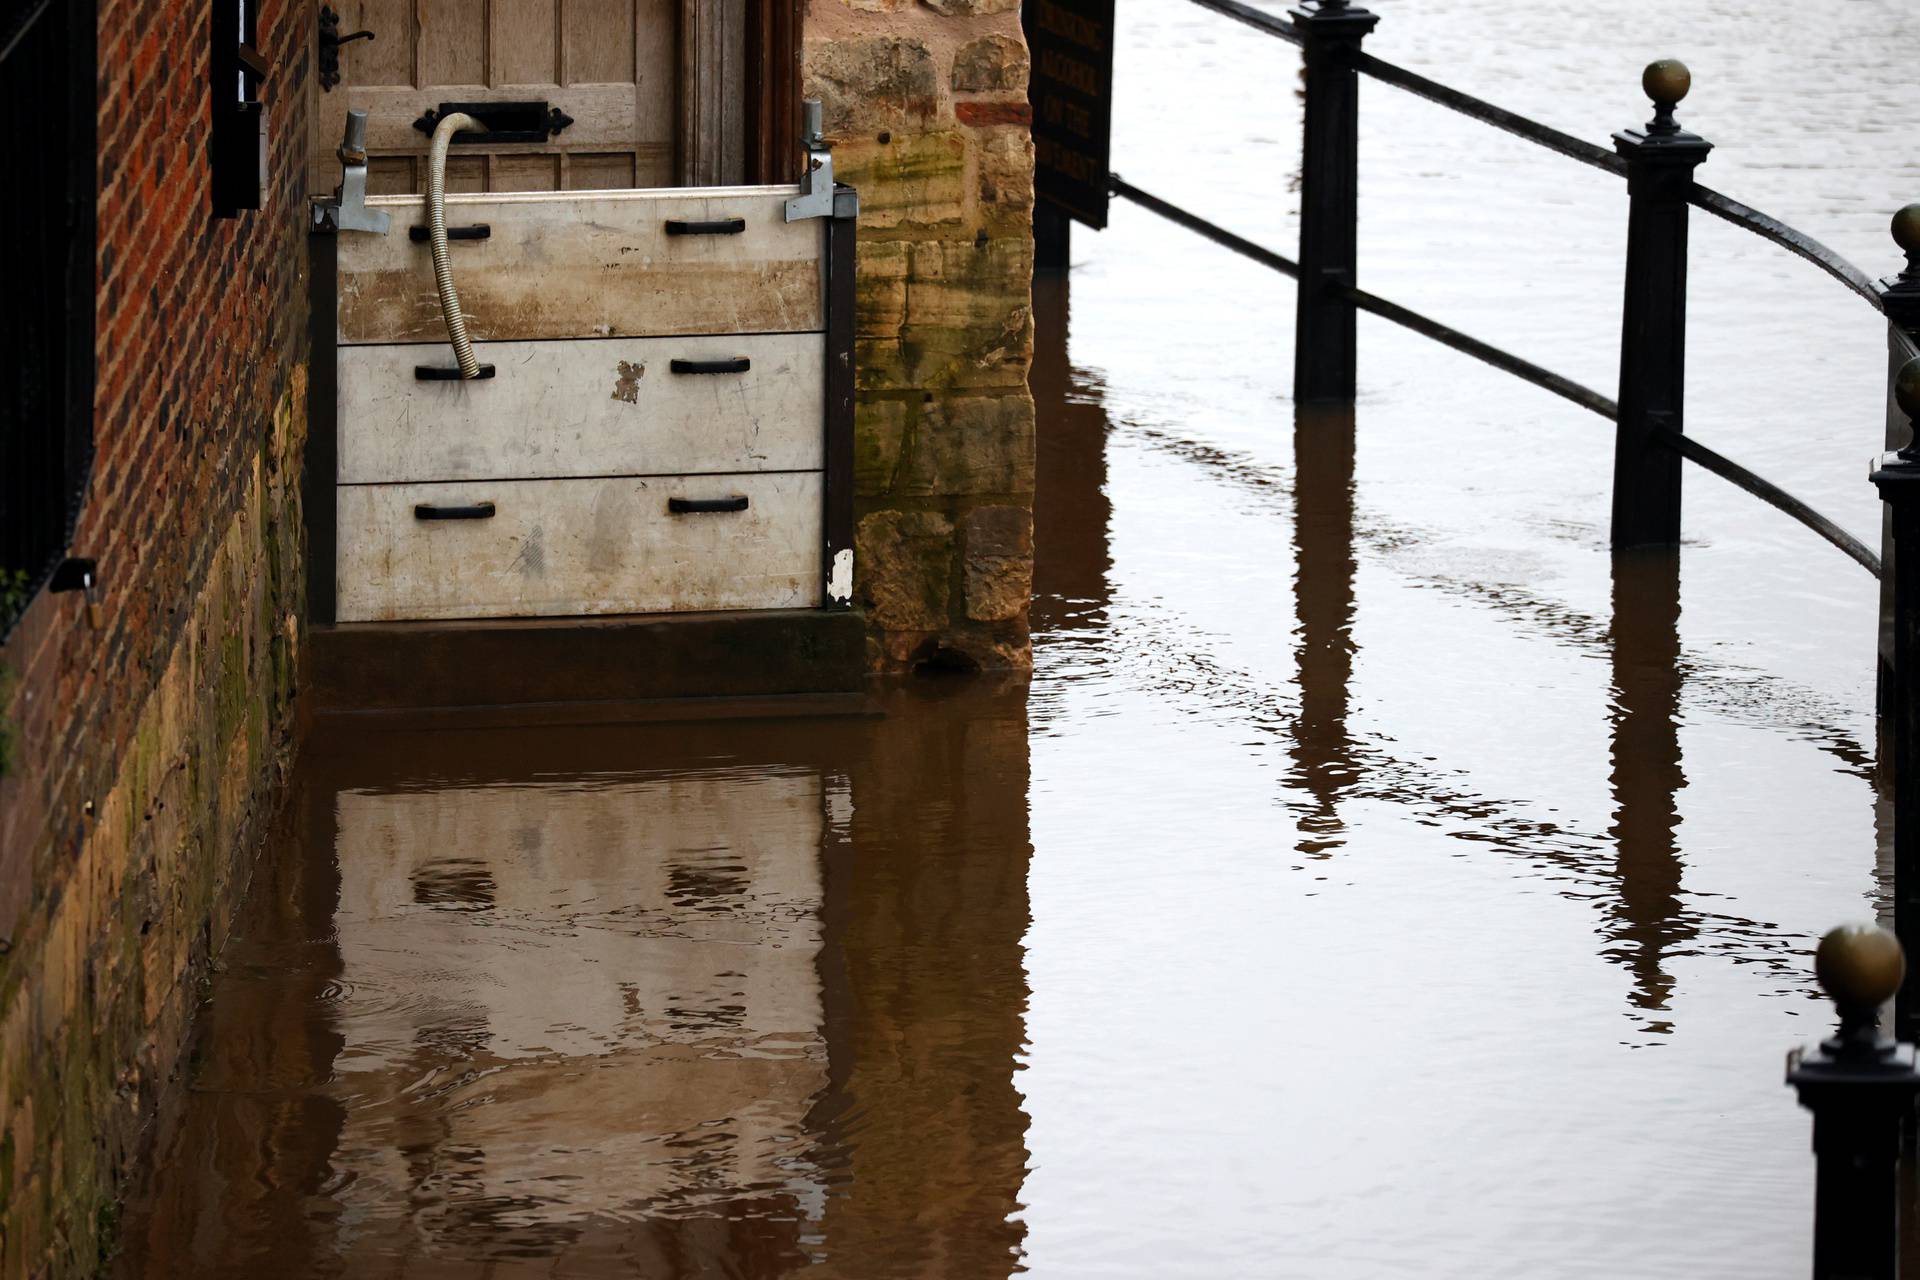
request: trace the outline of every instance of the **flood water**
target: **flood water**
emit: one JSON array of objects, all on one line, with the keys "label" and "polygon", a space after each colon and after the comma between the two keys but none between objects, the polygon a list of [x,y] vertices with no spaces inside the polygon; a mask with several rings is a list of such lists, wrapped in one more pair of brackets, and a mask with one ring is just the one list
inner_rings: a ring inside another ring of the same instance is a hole
[{"label": "flood water", "polygon": [[[821,1276],[1738,1277],[1803,1274],[1812,1225],[1808,1123],[1781,1082],[1782,1053],[1825,1028],[1807,954],[1820,931],[1878,910],[1873,741],[1874,582],[1813,535],[1696,470],[1681,554],[1614,560],[1605,549],[1612,427],[1536,390],[1363,316],[1357,412],[1296,419],[1289,399],[1293,286],[1140,211],[1118,205],[1107,233],[1077,233],[1070,284],[1039,283],[1036,668],[1032,681],[935,677],[877,689],[884,717],[479,731],[325,730],[306,746],[283,834],[264,860],[201,1017],[188,1090],[126,1212],[120,1276]],[[1885,217],[1920,192],[1911,50],[1920,18],[1897,0],[1855,0],[1791,20],[1764,0],[1704,4],[1382,0],[1374,51],[1592,140],[1646,118],[1639,67],[1671,53],[1695,72],[1681,120],[1720,144],[1700,178],[1810,232],[1880,275],[1895,268]],[[1625,202],[1619,182],[1371,83],[1363,89],[1362,284],[1612,393]],[[1886,352],[1877,316],[1802,262],[1696,213],[1688,428],[1877,542],[1878,508],[1863,465],[1880,443]],[[1295,52],[1229,21],[1172,3],[1123,6],[1114,166],[1132,182],[1289,253],[1297,228]]]}]

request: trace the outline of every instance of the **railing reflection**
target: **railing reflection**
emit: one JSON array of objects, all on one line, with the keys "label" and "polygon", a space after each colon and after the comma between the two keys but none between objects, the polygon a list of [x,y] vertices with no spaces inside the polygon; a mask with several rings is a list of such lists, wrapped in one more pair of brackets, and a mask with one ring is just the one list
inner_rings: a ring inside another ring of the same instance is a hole
[{"label": "railing reflection", "polygon": [[1098,377],[1071,365],[1068,355],[1070,292],[1066,274],[1036,273],[1033,283],[1035,347],[1029,378],[1037,414],[1035,530],[1035,562],[1031,622],[1035,635],[1098,631],[1104,628],[1111,599],[1109,529],[1112,507],[1106,492],[1108,419],[1103,386]]},{"label": "railing reflection", "polygon": [[[1698,932],[1681,900],[1683,869],[1677,836],[1679,821],[1677,795],[1686,786],[1679,737],[1683,675],[1678,627],[1680,612],[1679,552],[1671,549],[1651,549],[1612,557],[1613,587],[1611,749],[1611,778],[1615,808],[1610,833],[1615,842],[1617,898],[1607,906],[1609,953],[1633,974],[1632,1006],[1648,1015],[1666,1012],[1674,983],[1666,965],[1673,950],[1692,941]],[[1670,1027],[1664,1019],[1648,1018],[1645,1030],[1663,1032]]]},{"label": "railing reflection", "polygon": [[1354,649],[1355,578],[1354,523],[1354,413],[1350,407],[1302,408],[1296,411],[1294,511],[1297,560],[1293,582],[1296,611],[1295,652],[1299,675],[1299,710],[1291,734],[1289,783],[1311,797],[1311,804],[1298,806],[1299,853],[1321,858],[1342,843],[1338,801],[1358,778],[1354,741],[1347,727]]}]

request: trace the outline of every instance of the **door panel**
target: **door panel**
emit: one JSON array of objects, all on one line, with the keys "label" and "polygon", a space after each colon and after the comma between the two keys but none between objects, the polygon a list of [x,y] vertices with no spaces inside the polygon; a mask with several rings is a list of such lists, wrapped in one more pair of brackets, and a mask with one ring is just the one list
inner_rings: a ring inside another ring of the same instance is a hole
[{"label": "door panel", "polygon": [[[336,152],[347,109],[369,112],[370,188],[377,193],[423,192],[428,136],[412,127],[422,113],[444,101],[544,100],[566,112],[575,122],[547,143],[498,146],[459,144],[449,165],[449,190],[588,189],[618,178],[617,186],[668,186],[674,181],[678,11],[682,0],[342,0],[341,31],[373,30],[375,40],[354,42],[341,50],[342,82],[329,92],[315,92],[311,119],[309,189],[320,193],[338,183]],[[572,171],[576,155],[586,160],[578,174]]]}]

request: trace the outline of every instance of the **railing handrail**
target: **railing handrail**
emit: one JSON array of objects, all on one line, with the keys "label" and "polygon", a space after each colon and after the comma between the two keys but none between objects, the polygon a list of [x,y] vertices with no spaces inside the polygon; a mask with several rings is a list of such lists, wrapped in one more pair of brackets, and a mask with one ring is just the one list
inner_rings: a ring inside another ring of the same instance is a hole
[{"label": "railing handrail", "polygon": [[1865,568],[1878,579],[1883,575],[1882,563],[1878,556],[1829,518],[1783,489],[1707,446],[1694,437],[1667,429],[1659,433],[1659,441],[1684,457],[1796,520],[1826,540]]},{"label": "railing handrail", "polygon": [[1689,203],[1753,233],[1817,266],[1867,301],[1878,311],[1885,312],[1879,284],[1863,270],[1817,240],[1793,227],[1719,192],[1695,182],[1689,193]]},{"label": "railing handrail", "polygon": [[1234,19],[1261,31],[1298,45],[1304,43],[1301,34],[1285,19],[1236,0],[1190,0],[1190,2]]},{"label": "railing handrail", "polygon": [[[1618,421],[1618,403],[1592,389],[1403,306],[1348,284],[1339,287],[1359,308],[1514,375],[1609,420]],[[1783,488],[1684,433],[1667,430],[1657,436],[1661,444],[1799,522],[1878,577],[1883,573],[1880,558],[1841,526]],[[1110,192],[1282,274],[1298,278],[1298,263],[1112,175],[1109,180]]]},{"label": "railing handrail", "polygon": [[[1579,162],[1620,177],[1626,176],[1625,158],[1609,150],[1359,50],[1348,53],[1344,61],[1351,69]],[[1806,233],[1710,188],[1695,183],[1689,195],[1689,203],[1756,234],[1820,268],[1880,311],[1883,307],[1878,283],[1866,272]],[[1236,0],[1188,0],[1194,4],[1295,44],[1303,43],[1301,34],[1289,21]]]},{"label": "railing handrail", "polygon": [[[1348,61],[1356,71],[1573,159],[1620,177],[1626,176],[1625,159],[1612,151],[1445,85],[1364,52],[1352,54]],[[1208,0],[1192,0],[1198,4]]]}]

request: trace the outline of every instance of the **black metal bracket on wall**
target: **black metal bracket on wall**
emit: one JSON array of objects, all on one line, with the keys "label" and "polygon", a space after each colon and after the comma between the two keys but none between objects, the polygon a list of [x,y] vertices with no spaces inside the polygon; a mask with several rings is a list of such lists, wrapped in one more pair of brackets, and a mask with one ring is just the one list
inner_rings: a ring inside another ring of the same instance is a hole
[{"label": "black metal bracket on wall", "polygon": [[453,146],[545,143],[575,123],[574,118],[545,101],[498,101],[494,102],[443,102],[427,110],[413,122],[413,128],[430,137],[440,120],[451,114],[467,114],[485,126],[485,131],[456,133],[451,140]]},{"label": "black metal bracket on wall", "polygon": [[852,604],[854,561],[853,486],[855,371],[854,347],[856,239],[859,203],[856,189],[837,183],[833,193],[833,213],[826,220],[826,364],[824,418],[825,440],[822,607],[829,610],[847,610]]},{"label": "black metal bracket on wall", "polygon": [[209,62],[210,127],[207,143],[210,193],[214,217],[235,217],[242,210],[258,210],[265,205],[267,181],[267,114],[260,93],[271,68],[256,45],[258,0],[234,0],[214,6],[215,16],[209,25],[212,41]]}]

